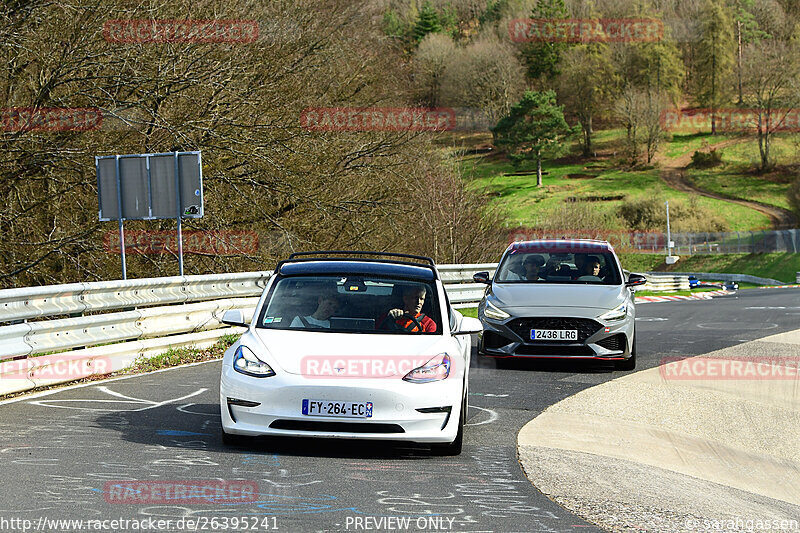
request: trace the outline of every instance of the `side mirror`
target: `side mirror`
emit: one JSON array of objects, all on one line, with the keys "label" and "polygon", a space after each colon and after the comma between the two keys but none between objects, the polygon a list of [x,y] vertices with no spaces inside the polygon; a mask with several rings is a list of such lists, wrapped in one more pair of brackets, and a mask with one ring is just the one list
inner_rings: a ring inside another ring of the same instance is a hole
[{"label": "side mirror", "polygon": [[647,278],[644,276],[639,274],[631,273],[629,277],[627,282],[625,283],[626,287],[630,287],[642,285],[647,283]]},{"label": "side mirror", "polygon": [[482,272],[478,272],[473,275],[473,281],[477,283],[491,284],[491,282],[488,271],[484,271]]},{"label": "side mirror", "polygon": [[224,313],[221,321],[222,323],[234,326],[248,327],[249,326],[245,321],[242,311],[237,309],[238,310],[228,310]]},{"label": "side mirror", "polygon": [[452,335],[456,335],[475,334],[483,332],[483,326],[481,322],[477,318],[467,317],[463,317],[461,321],[460,328],[452,333]]}]

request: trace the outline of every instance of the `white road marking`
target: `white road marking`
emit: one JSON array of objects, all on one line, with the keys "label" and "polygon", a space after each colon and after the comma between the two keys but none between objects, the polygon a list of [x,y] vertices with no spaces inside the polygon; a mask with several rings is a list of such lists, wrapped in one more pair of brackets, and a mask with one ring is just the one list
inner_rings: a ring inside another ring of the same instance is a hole
[{"label": "white road marking", "polygon": [[469,407],[483,411],[489,412],[489,419],[487,420],[475,423],[468,423],[464,426],[474,426],[486,424],[491,423],[498,419],[499,416],[494,410],[470,405]]},{"label": "white road marking", "polygon": [[144,404],[147,406],[136,409],[126,409],[126,411],[135,412],[147,410],[162,406],[173,402],[177,402],[206,392],[208,388],[202,388],[192,393],[181,397],[159,402],[127,396],[111,390],[104,386],[98,386],[96,389],[111,396],[123,399],[118,400],[108,399],[84,399],[42,400],[29,402],[32,404],[40,406],[67,409],[90,411],[98,411],[113,412],[119,410],[111,409],[101,409],[85,407],[72,407],[64,405],[57,405],[51,402],[67,403],[68,402],[93,403],[106,403]]}]

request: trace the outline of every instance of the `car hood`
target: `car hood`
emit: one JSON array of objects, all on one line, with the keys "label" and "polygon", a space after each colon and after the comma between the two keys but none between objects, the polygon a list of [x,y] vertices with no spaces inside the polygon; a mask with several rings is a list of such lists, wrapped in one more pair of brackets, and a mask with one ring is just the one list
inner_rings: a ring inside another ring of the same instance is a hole
[{"label": "car hood", "polygon": [[[448,350],[448,338],[438,335],[356,334],[348,333],[305,332],[294,330],[255,329],[255,335],[259,349],[255,354],[271,365],[275,362],[281,370],[291,374],[312,374],[316,377],[333,376],[345,365],[349,368],[350,377],[386,377],[404,375],[412,369],[423,365],[434,356]],[[242,340],[253,348],[253,337]],[[451,357],[456,355],[449,350]]]},{"label": "car hood", "polygon": [[578,307],[610,310],[625,302],[627,290],[622,286],[578,284],[576,285],[562,284],[512,283],[510,284],[493,284],[489,296],[493,304],[505,309],[522,308],[567,307]]}]

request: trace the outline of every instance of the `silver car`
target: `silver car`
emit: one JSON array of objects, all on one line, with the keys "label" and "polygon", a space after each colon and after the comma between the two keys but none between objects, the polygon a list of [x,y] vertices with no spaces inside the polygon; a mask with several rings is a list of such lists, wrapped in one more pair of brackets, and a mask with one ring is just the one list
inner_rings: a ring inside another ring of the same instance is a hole
[{"label": "silver car", "polygon": [[489,285],[478,309],[478,316],[485,328],[478,348],[481,355],[499,358],[544,358],[611,360],[619,370],[633,370],[636,362],[635,312],[632,287],[646,282],[646,278],[637,274],[624,274],[614,250],[608,242],[593,240],[537,240],[512,243],[503,254],[493,280],[486,271],[474,274],[474,281]]}]

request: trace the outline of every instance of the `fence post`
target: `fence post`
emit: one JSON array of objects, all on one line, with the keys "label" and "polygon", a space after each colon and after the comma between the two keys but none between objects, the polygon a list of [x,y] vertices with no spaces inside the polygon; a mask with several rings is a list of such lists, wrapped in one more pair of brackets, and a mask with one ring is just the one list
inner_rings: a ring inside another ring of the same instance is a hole
[{"label": "fence post", "polygon": [[708,232],[705,233],[706,237],[706,242],[709,254],[712,250],[711,249],[710,236]]},{"label": "fence post", "polygon": [[749,231],[751,239],[750,253],[753,254],[755,253],[755,243],[754,234],[751,230],[750,233]]},{"label": "fence post", "polygon": [[741,241],[740,232],[736,231],[737,237],[737,253],[741,253]]}]

